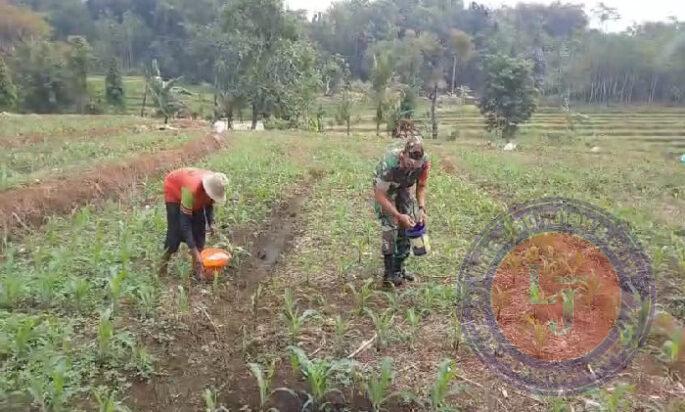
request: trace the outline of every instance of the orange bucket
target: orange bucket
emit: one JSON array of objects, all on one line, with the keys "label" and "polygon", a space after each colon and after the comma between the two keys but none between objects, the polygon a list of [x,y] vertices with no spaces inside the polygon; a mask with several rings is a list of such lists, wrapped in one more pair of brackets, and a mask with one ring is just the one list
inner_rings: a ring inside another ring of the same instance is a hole
[{"label": "orange bucket", "polygon": [[216,248],[206,248],[200,254],[202,264],[206,272],[206,277],[214,278],[224,269],[230,264],[232,257],[230,253],[224,250]]}]

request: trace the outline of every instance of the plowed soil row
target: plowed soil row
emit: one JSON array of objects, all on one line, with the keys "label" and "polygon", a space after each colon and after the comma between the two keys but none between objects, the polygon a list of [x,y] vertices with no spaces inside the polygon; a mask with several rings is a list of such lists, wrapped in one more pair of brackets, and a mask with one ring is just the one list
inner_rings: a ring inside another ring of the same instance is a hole
[{"label": "plowed soil row", "polygon": [[[144,333],[144,341],[158,359],[162,360],[159,366],[162,372],[147,382],[141,382],[133,386],[130,399],[136,410],[155,411],[180,411],[203,410],[203,388],[213,387],[225,390],[220,402],[229,406],[229,410],[238,410],[247,403],[257,404],[258,394],[252,379],[245,379],[246,365],[242,353],[250,344],[245,342],[246,333],[258,327],[252,299],[260,284],[266,284],[280,263],[282,256],[292,248],[292,242],[302,224],[301,209],[319,176],[311,172],[309,177],[286,190],[287,195],[274,206],[269,217],[258,228],[252,227],[236,228],[230,235],[233,244],[251,244],[249,259],[229,274],[233,281],[222,284],[215,294],[208,293],[209,286],[191,288],[192,318],[186,329],[180,328],[174,333],[173,344],[159,343],[154,337],[160,332],[148,329]],[[295,409],[280,408],[285,411]]]},{"label": "plowed soil row", "polygon": [[7,149],[17,148],[31,144],[42,143],[48,140],[69,140],[87,136],[89,138],[102,138],[107,137],[132,128],[125,126],[118,127],[98,128],[92,128],[84,130],[76,130],[78,131],[69,130],[53,133],[48,136],[44,133],[32,133],[13,136],[6,136],[0,137],[0,147]]},{"label": "plowed soil row", "polygon": [[0,233],[14,234],[19,229],[27,230],[31,227],[42,224],[46,216],[71,212],[75,208],[89,202],[121,196],[127,188],[134,186],[140,180],[195,161],[222,147],[223,139],[209,135],[202,138],[196,139],[176,148],[138,156],[125,163],[120,162],[96,166],[67,179],[52,179],[30,187],[14,189],[0,193]]}]

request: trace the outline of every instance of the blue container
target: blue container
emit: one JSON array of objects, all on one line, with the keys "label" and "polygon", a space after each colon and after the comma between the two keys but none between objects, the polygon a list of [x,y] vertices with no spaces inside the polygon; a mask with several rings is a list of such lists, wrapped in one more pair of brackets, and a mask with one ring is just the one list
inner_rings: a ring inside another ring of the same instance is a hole
[{"label": "blue container", "polygon": [[411,243],[413,254],[416,256],[422,256],[428,254],[430,251],[430,246],[428,236],[426,233],[426,229],[425,224],[417,224],[414,228],[410,229],[406,229],[406,234],[409,238]]}]

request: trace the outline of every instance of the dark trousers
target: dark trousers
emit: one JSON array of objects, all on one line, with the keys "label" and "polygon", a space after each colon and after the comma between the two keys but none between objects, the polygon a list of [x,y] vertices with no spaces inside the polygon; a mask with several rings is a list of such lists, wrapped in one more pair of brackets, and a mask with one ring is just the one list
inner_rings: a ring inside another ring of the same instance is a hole
[{"label": "dark trousers", "polygon": [[[167,230],[164,248],[167,253],[173,253],[177,252],[182,241],[187,243],[183,232],[181,222],[180,203],[166,203],[167,225]],[[193,240],[198,250],[204,250],[206,235],[206,219],[204,209],[193,213],[191,227]]]}]

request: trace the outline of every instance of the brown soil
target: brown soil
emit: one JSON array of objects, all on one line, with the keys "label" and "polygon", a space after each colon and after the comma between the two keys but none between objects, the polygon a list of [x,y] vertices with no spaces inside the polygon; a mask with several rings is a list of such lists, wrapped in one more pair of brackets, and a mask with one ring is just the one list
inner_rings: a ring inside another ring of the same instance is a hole
[{"label": "brown soil", "polygon": [[[218,292],[208,293],[211,285],[193,287],[190,294],[193,320],[186,319],[189,329],[176,329],[173,343],[166,345],[156,340],[152,331],[142,331],[146,338],[146,345],[154,350],[162,361],[158,368],[162,373],[149,381],[135,384],[132,389],[131,401],[136,410],[155,411],[182,411],[203,409],[202,395],[205,388],[213,387],[219,390],[219,402],[232,410],[238,410],[245,405],[259,405],[257,388],[254,379],[248,371],[245,359],[246,352],[251,353],[257,344],[250,336],[258,332],[257,316],[252,312],[252,298],[260,283],[270,281],[270,276],[279,263],[282,255],[290,249],[301,222],[299,213],[317,176],[313,172],[307,182],[296,184],[290,195],[273,208],[270,216],[263,226],[256,231],[248,227],[232,230],[229,235],[232,244],[243,246],[251,245],[249,258],[228,274],[230,281],[220,285]],[[283,411],[295,410],[300,403],[287,394],[275,394],[271,401]],[[276,383],[286,378],[277,376]]]},{"label": "brown soil", "polygon": [[12,189],[0,193],[0,233],[13,233],[22,228],[28,230],[30,226],[40,225],[46,216],[57,214],[68,213],[87,202],[116,197],[140,180],[195,161],[221,147],[224,142],[219,138],[210,135],[188,142],[180,147],[138,156],[125,163],[111,163],[84,170],[81,174],[68,178],[55,178],[30,187]]},{"label": "brown soil", "polygon": [[[576,236],[558,233],[550,233],[537,236],[522,243],[507,256],[499,267],[493,282],[493,312],[498,315],[498,322],[504,336],[523,352],[541,359],[558,361],[576,358],[589,353],[606,338],[618,315],[621,294],[616,273],[608,258],[597,248],[588,242]],[[562,336],[553,333],[549,325],[554,321],[560,332],[564,324],[561,291],[575,289],[572,328]],[[531,303],[530,272],[534,266],[539,268],[539,286],[543,296],[548,299],[558,293],[557,297],[551,300],[555,303],[535,304]],[[567,283],[576,280],[575,284]],[[536,324],[538,333],[536,339]]]}]

